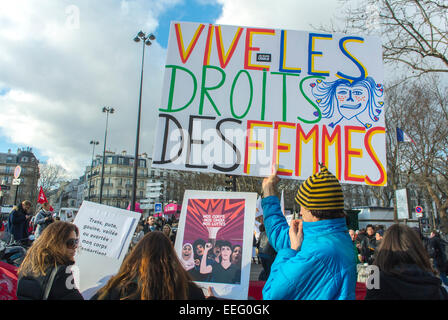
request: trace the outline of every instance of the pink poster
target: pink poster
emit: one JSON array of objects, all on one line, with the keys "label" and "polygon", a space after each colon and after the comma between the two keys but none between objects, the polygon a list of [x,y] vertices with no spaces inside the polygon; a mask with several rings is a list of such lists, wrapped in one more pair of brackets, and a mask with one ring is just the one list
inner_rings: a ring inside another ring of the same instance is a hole
[{"label": "pink poster", "polygon": [[244,225],[245,199],[188,199],[185,229],[182,248],[185,252],[191,252],[191,255],[183,254],[184,261],[190,261],[186,268],[195,281],[212,282],[235,284],[241,283],[241,265]]},{"label": "pink poster", "polygon": [[253,236],[257,194],[253,193],[188,190],[186,190],[184,195],[175,246],[178,255],[182,264],[194,281],[207,293],[207,289],[211,287],[216,297],[235,299],[247,299],[249,283],[252,253]]}]

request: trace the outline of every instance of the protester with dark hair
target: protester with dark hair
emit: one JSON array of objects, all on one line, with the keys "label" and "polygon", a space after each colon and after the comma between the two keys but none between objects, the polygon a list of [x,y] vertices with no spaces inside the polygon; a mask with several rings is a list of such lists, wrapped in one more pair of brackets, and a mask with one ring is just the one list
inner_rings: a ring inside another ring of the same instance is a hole
[{"label": "protester with dark hair", "polygon": [[156,220],[154,216],[149,216],[146,221],[143,227],[143,230],[145,234],[149,232],[156,231],[160,230],[159,229],[157,223],[156,225]]},{"label": "protester with dark hair", "polygon": [[201,274],[211,274],[210,282],[227,283],[240,283],[241,273],[241,269],[235,265],[231,263],[232,247],[231,242],[222,240],[217,244],[220,249],[219,263],[215,263],[212,265],[207,265],[206,258],[208,253],[212,248],[212,244],[207,242],[204,249],[204,253],[202,257],[200,269]]},{"label": "protester with dark hair", "polygon": [[366,235],[362,241],[361,244],[361,252],[362,262],[366,263],[371,264],[373,263],[375,250],[377,246],[376,234],[375,229],[373,225],[370,224],[366,226]]},{"label": "protester with dark hair", "polygon": [[276,252],[272,246],[269,242],[266,232],[265,227],[263,222],[259,227],[260,233],[257,243],[258,257],[261,262],[263,268],[259,275],[258,280],[261,281],[266,281],[268,278],[271,270],[271,266],[275,260]]},{"label": "protester with dark hair", "polygon": [[319,300],[355,299],[356,275],[356,266],[353,245],[348,233],[344,209],[344,198],[341,185],[335,176],[329,172],[327,168],[321,165],[321,171],[311,176],[300,186],[295,200],[300,204],[300,213],[303,220],[292,220],[289,226],[281,210],[279,198],[275,196],[275,188],[279,180],[276,169],[270,177],[263,180],[263,197],[262,204],[264,215],[264,221],[269,241],[277,252],[276,258],[272,266],[270,275],[263,289],[263,299],[268,300],[303,300],[308,299]]},{"label": "protester with dark hair", "polygon": [[27,232],[29,222],[32,216],[30,212],[32,204],[29,200],[21,201],[18,206],[13,207],[13,209],[9,215],[8,220],[8,230],[11,235],[11,240],[20,242],[24,244],[28,242],[28,230]]},{"label": "protester with dark hair", "polygon": [[[441,284],[441,280],[435,276],[429,257],[421,241],[416,233],[409,227],[403,224],[394,224],[387,229],[383,239],[377,251],[373,265],[377,266],[380,272],[378,277],[379,285],[372,284],[372,289],[367,288],[366,300],[448,300],[448,294]],[[376,281],[374,275],[372,280]]]},{"label": "protester with dark hair", "polygon": [[429,255],[433,260],[434,267],[439,273],[442,281],[447,287],[448,285],[447,273],[448,269],[448,263],[445,250],[445,246],[444,242],[440,237],[439,233],[435,230],[433,230],[430,235],[428,246]]},{"label": "protester with dark hair", "polygon": [[122,264],[118,273],[109,280],[105,287],[101,288],[92,298],[92,300],[186,300],[198,300],[205,299],[203,292],[192,280],[179,259],[170,240],[161,231],[154,231],[146,234],[125,259]]},{"label": "protester with dark hair", "polygon": [[[19,279],[18,278],[17,296],[19,300],[83,300],[83,297],[73,283],[74,278],[70,268],[75,263],[74,258],[79,240],[79,231],[76,225],[67,222],[59,221],[51,224],[47,227],[29,249],[18,271]],[[44,296],[47,291],[47,297]]]},{"label": "protester with dark hair", "polygon": [[35,239],[37,239],[42,233],[45,228],[53,222],[54,222],[54,220],[52,216],[52,212],[50,210],[51,205],[47,202],[46,202],[42,204],[42,208],[39,211],[35,217],[34,222],[35,227],[36,225],[35,234]]}]

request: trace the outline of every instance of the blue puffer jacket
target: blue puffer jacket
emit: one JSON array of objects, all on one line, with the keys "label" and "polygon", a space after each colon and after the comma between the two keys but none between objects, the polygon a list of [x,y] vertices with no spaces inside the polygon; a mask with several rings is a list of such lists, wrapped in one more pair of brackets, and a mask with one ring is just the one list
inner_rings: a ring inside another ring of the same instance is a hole
[{"label": "blue puffer jacket", "polygon": [[263,198],[262,205],[264,216],[264,222],[270,243],[274,247],[278,254],[271,268],[271,272],[263,290],[263,300],[354,300],[356,283],[356,264],[352,241],[348,233],[345,218],[341,218],[311,222],[303,222],[303,230],[304,238],[299,252],[290,248],[289,227],[286,220],[281,211],[279,199],[275,196]]}]

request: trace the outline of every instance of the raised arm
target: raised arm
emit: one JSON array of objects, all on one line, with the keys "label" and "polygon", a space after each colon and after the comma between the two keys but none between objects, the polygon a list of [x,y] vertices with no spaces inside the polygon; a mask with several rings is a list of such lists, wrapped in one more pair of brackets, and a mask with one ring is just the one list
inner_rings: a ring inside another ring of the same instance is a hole
[{"label": "raised arm", "polygon": [[212,272],[212,267],[211,265],[207,265],[207,256],[209,251],[212,247],[211,243],[207,243],[205,246],[203,255],[201,260],[200,269],[200,273],[203,274],[207,274]]}]

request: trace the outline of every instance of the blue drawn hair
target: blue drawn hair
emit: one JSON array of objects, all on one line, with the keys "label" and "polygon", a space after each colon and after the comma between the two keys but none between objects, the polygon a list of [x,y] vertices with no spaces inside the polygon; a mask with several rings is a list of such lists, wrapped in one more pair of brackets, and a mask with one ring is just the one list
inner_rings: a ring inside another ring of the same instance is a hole
[{"label": "blue drawn hair", "polygon": [[384,102],[379,100],[383,95],[383,87],[381,84],[377,84],[372,77],[367,77],[360,80],[356,80],[352,82],[346,79],[340,79],[330,82],[320,81],[316,81],[315,85],[311,84],[312,88],[312,93],[316,99],[317,104],[321,108],[322,118],[329,118],[333,117],[334,111],[337,106],[336,92],[336,88],[341,85],[345,85],[352,87],[356,85],[360,85],[367,89],[369,94],[368,97],[367,107],[369,114],[370,120],[377,122],[383,106]]}]

